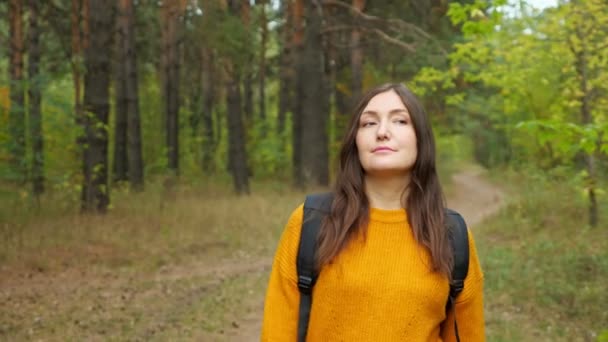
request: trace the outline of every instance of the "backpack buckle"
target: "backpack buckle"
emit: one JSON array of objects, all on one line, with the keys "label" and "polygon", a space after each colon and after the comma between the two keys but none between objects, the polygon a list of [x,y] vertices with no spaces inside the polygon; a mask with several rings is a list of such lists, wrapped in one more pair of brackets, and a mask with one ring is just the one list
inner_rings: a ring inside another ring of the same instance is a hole
[{"label": "backpack buckle", "polygon": [[313,280],[312,277],[301,275],[298,278],[298,288],[299,288],[301,292],[307,293],[311,293]]}]

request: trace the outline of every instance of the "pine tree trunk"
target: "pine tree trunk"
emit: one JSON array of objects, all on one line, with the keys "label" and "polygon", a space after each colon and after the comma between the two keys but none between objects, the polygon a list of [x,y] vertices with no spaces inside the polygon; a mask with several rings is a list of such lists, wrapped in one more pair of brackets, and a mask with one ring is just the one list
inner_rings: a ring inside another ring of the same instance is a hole
[{"label": "pine tree trunk", "polygon": [[[82,111],[81,94],[81,70],[83,38],[81,34],[81,20],[82,0],[72,0],[71,7],[71,62],[74,93],[74,114],[76,124],[84,128],[84,116]],[[76,138],[77,146],[84,146],[85,139],[84,134],[81,134]]]},{"label": "pine tree trunk", "polygon": [[254,121],[253,117],[254,112],[253,105],[253,69],[252,67],[255,62],[255,56],[252,49],[253,45],[251,41],[253,37],[251,33],[251,25],[250,14],[251,10],[249,1],[241,1],[239,5],[240,7],[240,16],[247,33],[247,41],[242,43],[247,44],[247,63],[243,66],[241,74],[244,76],[242,82],[244,97],[244,115],[248,126],[251,127]]},{"label": "pine tree trunk", "polygon": [[249,194],[248,170],[247,164],[244,128],[241,109],[241,98],[239,82],[239,78],[233,70],[227,81],[227,99],[228,121],[229,149],[229,163],[234,182],[235,190],[238,194]]},{"label": "pine tree trunk", "polygon": [[266,3],[264,0],[261,4],[261,16],[260,20],[261,32],[260,55],[259,76],[259,117],[264,123],[264,132],[261,133],[265,136],[265,132],[266,126],[265,124],[266,120],[266,102],[265,100],[266,96],[265,92],[266,62],[266,52],[267,48],[268,32],[266,12]]},{"label": "pine tree trunk", "polygon": [[320,5],[310,2],[305,2],[305,14],[306,20],[304,45],[298,65],[299,69],[299,85],[301,104],[301,166],[304,185],[325,185],[329,183],[327,122],[329,115],[329,100],[327,88],[327,77],[325,73],[324,52],[321,31],[322,19]]},{"label": "pine tree trunk", "polygon": [[124,7],[123,1],[121,0],[118,7],[115,33],[116,35],[116,57],[114,60],[114,81],[115,103],[115,123],[114,146],[113,181],[126,181],[128,177],[127,135],[127,119],[128,113],[126,87],[126,61],[127,59],[125,47],[126,33],[126,25],[127,15]]},{"label": "pine tree trunk", "polygon": [[292,46],[293,16],[293,6],[292,2],[288,0],[282,1],[282,11],[285,18],[285,24],[281,27],[280,32],[281,50],[279,60],[279,80],[280,86],[279,91],[279,95],[277,131],[280,135],[284,132],[286,119],[288,111],[293,113],[293,102],[292,98],[294,82],[294,66],[292,62],[292,58],[294,46]]},{"label": "pine tree trunk", "polygon": [[[246,144],[246,133],[243,121],[243,111],[241,91],[241,76],[245,68],[242,68],[233,61],[226,61],[226,88],[227,114],[229,153],[228,167],[232,175],[236,193],[241,194],[249,194],[249,172],[247,163]],[[247,26],[248,22],[249,8],[248,4],[237,0],[233,0],[229,2],[229,10],[231,14],[235,16],[240,15],[243,25]]]},{"label": "pine tree trunk", "polygon": [[32,143],[32,161],[31,165],[32,169],[32,186],[34,195],[38,196],[44,192],[44,182],[45,178],[44,169],[44,144],[42,126],[41,103],[41,83],[39,73],[40,52],[39,37],[40,39],[39,19],[40,15],[39,10],[39,4],[38,0],[29,0],[29,9],[30,13],[29,24],[28,68],[29,88],[29,110],[30,132]]},{"label": "pine tree trunk", "polygon": [[215,86],[214,59],[212,51],[208,49],[203,49],[203,57],[204,65],[202,78],[203,98],[202,118],[203,124],[203,142],[202,149],[203,153],[202,162],[202,169],[208,172],[214,170],[214,155],[217,142],[214,131],[214,124],[213,115],[215,92]]},{"label": "pine tree trunk", "polygon": [[10,62],[9,68],[10,90],[10,107],[8,128],[11,139],[9,143],[9,147],[11,171],[11,178],[21,183],[27,179],[27,170],[25,156],[25,108],[24,95],[23,62],[23,8],[21,0],[10,0],[9,5],[9,38],[10,42],[9,46]]},{"label": "pine tree trunk", "polygon": [[89,44],[85,50],[85,63],[86,71],[84,83],[84,109],[87,114],[84,119],[86,136],[86,143],[83,147],[85,167],[84,172],[83,197],[82,210],[89,211],[106,212],[110,198],[109,194],[107,169],[108,163],[108,134],[107,130],[109,107],[109,95],[111,54],[108,48],[112,42],[112,7],[110,2],[106,0],[90,0],[90,8],[88,24]]},{"label": "pine tree trunk", "polygon": [[137,191],[143,191],[144,187],[144,168],[142,151],[141,124],[139,108],[138,85],[137,56],[135,44],[135,12],[133,0],[121,0],[121,4],[126,13],[124,49],[126,53],[125,68],[127,117],[127,145],[128,167],[128,175],[132,190]]},{"label": "pine tree trunk", "polygon": [[304,175],[302,167],[302,112],[303,104],[302,100],[304,94],[302,69],[300,64],[305,61],[303,54],[303,34],[304,0],[295,0],[293,7],[293,18],[294,30],[292,38],[292,61],[295,70],[294,79],[295,92],[294,96],[292,118],[292,153],[293,175],[294,183],[296,187],[304,187],[305,183]]},{"label": "pine tree trunk", "polygon": [[[361,44],[361,31],[355,26],[351,32],[351,56],[350,60],[352,77],[351,80],[351,91],[350,108],[354,108],[361,97],[363,82],[363,50]],[[353,0],[352,7],[362,13],[365,5],[365,0]]]},{"label": "pine tree trunk", "polygon": [[161,12],[161,18],[162,26],[161,30],[162,54],[162,84],[164,104],[168,169],[175,175],[179,175],[179,116],[178,118],[180,104],[179,97],[179,46],[177,36],[178,32],[179,18],[181,11],[180,4],[175,2],[167,2],[162,5]]}]

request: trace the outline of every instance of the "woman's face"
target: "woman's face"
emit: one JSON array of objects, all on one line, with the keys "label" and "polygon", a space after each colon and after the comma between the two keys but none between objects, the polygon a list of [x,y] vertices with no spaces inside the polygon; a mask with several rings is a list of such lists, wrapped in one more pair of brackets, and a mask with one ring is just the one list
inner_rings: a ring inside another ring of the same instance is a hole
[{"label": "woman's face", "polygon": [[378,176],[387,176],[400,175],[407,176],[415,163],[417,158],[417,139],[413,124],[408,110],[396,92],[391,90],[375,95],[363,110],[359,120],[359,124],[356,139],[356,144],[361,165],[367,175]]}]

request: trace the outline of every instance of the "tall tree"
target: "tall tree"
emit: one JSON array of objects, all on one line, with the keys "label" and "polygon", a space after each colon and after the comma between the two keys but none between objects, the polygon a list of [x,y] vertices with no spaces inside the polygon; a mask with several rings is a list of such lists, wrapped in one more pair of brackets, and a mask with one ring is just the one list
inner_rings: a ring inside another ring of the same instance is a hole
[{"label": "tall tree", "polygon": [[108,178],[107,170],[108,162],[108,127],[111,50],[107,48],[112,42],[113,21],[112,16],[112,4],[110,0],[85,0],[89,6],[89,11],[88,27],[89,43],[84,52],[84,62],[86,70],[84,81],[84,124],[86,141],[83,147],[84,171],[84,181],[82,189],[82,210],[91,211],[105,212],[109,203]]},{"label": "tall tree", "polygon": [[215,132],[213,115],[216,95],[216,78],[214,60],[215,62],[214,54],[210,49],[205,47],[201,50],[203,64],[202,77],[202,92],[203,104],[202,113],[203,129],[202,150],[203,154],[202,159],[202,168],[206,171],[211,171],[213,168],[213,157],[218,139]]},{"label": "tall tree", "polygon": [[[71,51],[72,81],[74,88],[74,115],[76,118],[76,123],[84,126],[82,110],[82,98],[81,94],[82,82],[82,51],[84,43],[83,22],[83,9],[84,5],[83,0],[72,0],[72,5],[70,13],[71,35]],[[80,145],[84,144],[84,136],[79,136],[77,143]]]},{"label": "tall tree", "polygon": [[[361,44],[361,29],[355,25],[351,31],[350,54],[350,61],[352,77],[351,78],[351,87],[350,108],[354,108],[362,93],[363,83],[363,48]],[[353,0],[352,5],[354,9],[359,12],[363,12],[366,0]]]},{"label": "tall tree", "polygon": [[266,10],[266,0],[260,0],[259,2],[261,7],[260,14],[260,27],[261,33],[259,73],[258,81],[259,97],[259,116],[261,121],[265,122],[266,118],[266,91],[265,93],[266,85],[266,56],[268,40],[268,26]]},{"label": "tall tree", "polygon": [[166,133],[166,139],[168,166],[169,170],[176,175],[179,174],[179,122],[180,94],[179,88],[180,78],[180,43],[179,39],[180,29],[180,18],[186,6],[186,0],[162,2],[161,8],[161,92],[164,102],[164,110]]},{"label": "tall tree", "polygon": [[327,76],[325,72],[324,49],[321,32],[322,26],[322,8],[318,1],[304,1],[305,26],[304,43],[298,62],[298,94],[300,115],[301,135],[300,149],[293,151],[301,153],[300,178],[295,180],[297,185],[327,185],[329,181],[329,165],[327,124],[329,115],[329,98],[327,80]]},{"label": "tall tree", "polygon": [[[225,60],[226,70],[226,94],[228,117],[227,115],[228,127],[229,159],[228,163],[231,174],[232,173],[235,190],[238,194],[249,194],[249,172],[247,163],[246,144],[246,134],[243,119],[241,93],[240,86],[241,80],[241,76],[244,70],[243,61],[238,59],[238,51],[232,51],[231,55]],[[242,10],[243,2],[239,0],[229,0],[228,9],[230,14],[235,21],[240,17],[243,30],[241,36],[246,36],[244,30],[247,19],[243,14],[248,12]]]},{"label": "tall tree", "polygon": [[9,49],[10,59],[9,71],[10,87],[10,96],[9,133],[11,137],[9,148],[10,153],[12,173],[13,179],[23,182],[26,178],[25,143],[25,112],[23,70],[23,12],[22,0],[10,0],[9,5],[9,35],[10,45]]},{"label": "tall tree", "polygon": [[[565,17],[566,27],[568,28],[567,45],[574,58],[576,75],[575,79],[578,80],[578,89],[573,93],[578,95],[580,118],[580,124],[584,127],[592,127],[595,120],[593,112],[601,106],[601,102],[596,100],[601,95],[607,95],[606,79],[600,76],[606,69],[606,63],[603,59],[608,53],[608,11],[602,1],[594,0],[575,0],[568,4],[569,12]],[[589,226],[597,227],[599,220],[597,193],[597,175],[596,156],[600,150],[598,141],[590,148],[582,150],[587,177],[586,186],[589,202]]]},{"label": "tall tree", "polygon": [[[283,23],[279,29],[281,49],[279,59],[279,96],[277,126],[278,133],[283,133],[288,112],[293,113],[294,108],[293,91],[295,84],[295,65],[293,62],[294,50],[296,46],[301,43],[301,34],[296,37],[296,32],[300,33],[300,28],[294,20],[296,14],[295,10],[296,6],[301,6],[301,2],[298,0],[295,3],[291,0],[283,0],[281,3],[281,11],[283,18]],[[297,19],[301,21],[301,14]]]},{"label": "tall tree", "polygon": [[30,135],[31,137],[32,157],[31,168],[33,193],[38,196],[44,192],[44,152],[43,148],[44,144],[42,127],[41,104],[41,82],[39,73],[40,53],[40,30],[39,26],[40,14],[40,6],[38,0],[30,0],[29,5],[28,60],[28,75],[29,87],[28,94]]},{"label": "tall tree", "polygon": [[293,81],[294,89],[292,108],[292,156],[293,178],[295,185],[299,187],[304,186],[304,181],[302,165],[302,136],[303,128],[302,124],[303,120],[302,115],[303,102],[301,96],[303,92],[302,72],[300,64],[306,60],[302,53],[304,41],[304,0],[295,0],[292,9],[293,30],[291,50],[290,54],[292,63],[294,67]]},{"label": "tall tree", "polygon": [[251,6],[249,1],[242,1],[240,5],[240,14],[242,22],[246,29],[246,35],[245,39],[242,43],[247,47],[244,50],[246,54],[247,62],[243,66],[243,76],[242,84],[244,96],[244,113],[249,125],[253,123],[254,106],[253,101],[253,65],[255,61],[255,56],[252,49],[253,45],[252,40],[253,36],[251,32]]},{"label": "tall tree", "polygon": [[[125,112],[121,114],[125,127],[124,134],[126,139],[123,142],[126,156],[127,176],[133,190],[138,191],[143,190],[144,180],[141,134],[141,128],[139,108],[138,85],[137,58],[135,43],[135,10],[132,0],[119,0],[119,17],[117,21],[119,26],[118,45],[117,43],[121,63],[118,66],[117,78],[117,98],[116,102],[122,101],[122,105],[118,108]],[[117,126],[118,124],[118,110],[117,112]],[[123,94],[118,93],[119,89]],[[118,84],[119,80],[123,84]]]},{"label": "tall tree", "polygon": [[126,42],[126,14],[123,8],[123,0],[118,0],[117,13],[117,17],[115,23],[115,57],[113,60],[115,104],[114,105],[115,109],[114,142],[113,181],[124,181],[128,180],[127,131],[127,120],[128,114],[127,103],[126,80],[127,76],[126,71],[127,54],[125,40]]}]

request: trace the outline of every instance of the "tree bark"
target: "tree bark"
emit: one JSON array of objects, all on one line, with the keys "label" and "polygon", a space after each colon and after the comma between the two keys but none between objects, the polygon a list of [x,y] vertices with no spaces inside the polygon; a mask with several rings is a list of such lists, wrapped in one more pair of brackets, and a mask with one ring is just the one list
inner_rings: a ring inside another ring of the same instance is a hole
[{"label": "tree bark", "polygon": [[[82,25],[81,26],[82,19],[81,15],[82,7],[82,0],[72,0],[71,7],[71,62],[74,93],[74,112],[76,124],[84,128],[84,116],[82,112],[81,93],[81,76],[82,50],[83,46]],[[77,137],[77,145],[82,146],[84,145],[85,138],[83,134],[82,134]]]},{"label": "tree bark", "polygon": [[[361,44],[361,30],[355,25],[351,33],[351,40],[350,44],[351,56],[350,60],[352,76],[351,79],[351,89],[350,108],[354,108],[361,97],[363,84],[363,50]],[[365,0],[353,0],[352,6],[359,12],[363,12],[365,5]]]},{"label": "tree bark", "polygon": [[144,190],[144,168],[142,151],[141,124],[139,108],[138,83],[137,56],[135,42],[135,9],[133,4],[133,0],[121,0],[120,4],[125,14],[126,18],[124,24],[125,25],[123,41],[126,58],[125,63],[125,78],[126,82],[125,86],[127,115],[127,145],[128,175],[132,190],[140,192]]},{"label": "tree bark", "polygon": [[268,28],[266,12],[266,1],[262,1],[260,5],[261,7],[260,23],[261,29],[260,57],[259,74],[259,116],[260,120],[264,123],[264,132],[261,133],[265,136],[266,122],[266,103],[265,99],[266,97],[265,93],[266,61],[266,55],[268,36]]},{"label": "tree bark", "polygon": [[208,172],[212,171],[214,168],[214,155],[217,142],[214,131],[213,109],[214,109],[215,88],[214,57],[212,51],[206,48],[204,48],[202,52],[204,65],[202,78],[203,100],[202,116],[203,126],[203,141],[202,150],[203,154],[202,159],[202,169]]},{"label": "tree bark", "polygon": [[293,4],[293,25],[294,29],[292,37],[292,61],[295,70],[294,79],[295,92],[294,96],[292,116],[292,154],[293,174],[294,184],[298,187],[304,187],[305,183],[303,175],[302,162],[302,115],[303,101],[302,97],[304,92],[302,78],[302,72],[300,64],[306,60],[302,54],[303,50],[303,41],[304,27],[303,23],[304,13],[304,0],[296,0]]},{"label": "tree bark", "polygon": [[[579,77],[579,89],[581,94],[582,94],[580,111],[582,124],[587,125],[592,124],[593,120],[591,112],[591,92],[588,86],[588,72],[587,57],[584,45],[582,50],[575,53],[577,70]],[[585,165],[587,170],[587,189],[589,200],[589,223],[591,227],[596,227],[598,224],[598,207],[596,195],[596,187],[597,179],[594,152],[584,152]],[[585,41],[583,36],[579,30],[577,30],[577,35],[581,42]]]},{"label": "tree bark", "polygon": [[[249,194],[249,172],[247,163],[246,144],[246,133],[243,121],[243,111],[241,91],[240,87],[241,79],[241,75],[244,69],[233,61],[227,60],[225,63],[227,73],[226,86],[227,114],[229,153],[228,165],[233,178],[236,193],[241,194]],[[239,15],[244,25],[248,22],[248,5],[238,0],[229,1],[229,10],[232,15]]]},{"label": "tree bark", "polygon": [[244,111],[248,126],[252,125],[254,121],[253,96],[253,71],[252,67],[255,62],[255,57],[252,51],[252,45],[251,40],[253,37],[250,32],[251,28],[250,15],[251,10],[249,1],[242,1],[240,5],[241,6],[240,11],[242,22],[246,29],[248,37],[248,41],[242,42],[248,46],[247,53],[247,63],[242,67],[244,77],[243,81],[244,101]]},{"label": "tree bark", "polygon": [[27,179],[27,172],[25,156],[25,110],[23,72],[23,18],[22,20],[23,11],[22,0],[10,0],[9,5],[9,38],[10,42],[9,46],[10,62],[9,68],[10,90],[10,107],[8,127],[11,139],[9,143],[10,163],[12,170],[12,178],[21,183]]},{"label": "tree bark", "polygon": [[229,148],[229,163],[234,182],[235,190],[238,194],[249,194],[248,170],[247,163],[245,141],[245,132],[242,118],[241,105],[241,98],[238,75],[232,74],[227,82],[227,98],[228,120]]},{"label": "tree bark", "polygon": [[39,40],[40,36],[39,23],[40,14],[38,0],[29,0],[29,7],[30,14],[29,23],[29,39],[28,50],[29,108],[30,133],[32,144],[32,160],[31,164],[32,182],[32,188],[34,195],[38,196],[44,192],[44,182],[45,178],[44,171],[44,144],[42,127],[41,100],[42,95],[40,78],[39,74],[40,48]]},{"label": "tree bark", "polygon": [[321,7],[317,2],[305,1],[305,16],[306,20],[304,44],[298,65],[299,71],[298,79],[300,92],[298,97],[301,102],[301,114],[300,123],[302,131],[301,136],[301,179],[297,184],[304,185],[329,185],[327,120],[329,115],[329,97],[327,89],[327,76],[325,72],[324,51],[321,32],[322,18]]},{"label": "tree bark", "polygon": [[161,31],[162,53],[161,61],[162,85],[162,93],[164,101],[164,106],[168,168],[174,175],[179,175],[179,109],[180,105],[179,92],[179,87],[180,59],[178,35],[179,18],[185,6],[185,1],[174,2],[163,3],[161,10],[161,20],[162,26]]},{"label": "tree bark", "polygon": [[294,47],[292,43],[293,37],[292,31],[295,30],[293,16],[293,3],[289,0],[282,0],[282,11],[285,19],[285,23],[280,29],[281,50],[279,60],[279,81],[280,85],[279,91],[279,95],[277,131],[280,134],[284,134],[286,118],[289,112],[293,113],[293,92],[295,73],[294,71],[293,54]]},{"label": "tree bark", "polygon": [[119,5],[117,13],[116,28],[115,32],[116,36],[116,57],[114,61],[115,121],[114,150],[113,177],[113,181],[124,181],[128,180],[127,132],[127,119],[128,113],[126,87],[126,68],[127,54],[125,49],[126,31],[126,22],[127,18],[123,4],[123,0],[118,0]]},{"label": "tree bark", "polygon": [[82,210],[87,211],[96,211],[102,213],[106,212],[110,198],[109,194],[107,169],[108,163],[108,131],[109,95],[111,54],[108,48],[112,42],[112,3],[108,0],[89,0],[90,11],[88,23],[89,43],[85,50],[85,64],[86,70],[84,82],[84,107],[86,114],[84,119],[86,136],[86,142],[83,148],[84,172],[83,197]]}]

